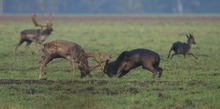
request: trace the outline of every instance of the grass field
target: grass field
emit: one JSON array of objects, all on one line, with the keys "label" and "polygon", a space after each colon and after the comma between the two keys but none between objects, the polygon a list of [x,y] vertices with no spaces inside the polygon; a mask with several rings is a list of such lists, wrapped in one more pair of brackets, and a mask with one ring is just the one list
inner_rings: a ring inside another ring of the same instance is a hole
[{"label": "grass field", "polygon": [[[219,39],[220,31],[220,21],[188,21],[181,22],[173,21],[166,22],[160,21],[153,22],[149,21],[144,21],[134,22],[130,21],[92,22],[71,22],[54,20],[54,31],[47,41],[58,39],[70,40],[79,44],[87,51],[99,51],[105,53],[111,53],[114,61],[122,51],[138,48],[146,48],[157,52],[161,57],[161,62],[160,66],[164,69],[164,73],[160,79],[156,78],[151,78],[152,74],[149,71],[138,68],[130,71],[127,75],[120,79],[115,77],[111,78],[105,76],[100,79],[98,70],[92,72],[93,78],[87,77],[82,80],[78,70],[76,80],[72,80],[72,70],[69,62],[62,59],[57,59],[48,64],[49,72],[47,76],[48,80],[38,80],[39,66],[38,61],[44,53],[36,54],[32,54],[35,50],[35,43],[31,45],[29,54],[25,56],[23,44],[20,48],[19,46],[16,58],[13,56],[14,46],[19,41],[19,34],[21,30],[34,27],[32,23],[9,21],[0,22],[0,60],[0,108],[3,109],[81,109],[133,109],[160,108],[183,109],[187,108],[206,109],[220,109],[220,75],[219,70],[220,54]],[[182,33],[193,33],[197,44],[192,47],[191,52],[198,56],[199,60],[195,60],[192,56],[187,56],[185,60],[182,55],[176,56],[171,60],[166,59],[169,50],[173,42],[178,41],[186,42],[186,37]],[[90,60],[90,66],[97,64]]]}]

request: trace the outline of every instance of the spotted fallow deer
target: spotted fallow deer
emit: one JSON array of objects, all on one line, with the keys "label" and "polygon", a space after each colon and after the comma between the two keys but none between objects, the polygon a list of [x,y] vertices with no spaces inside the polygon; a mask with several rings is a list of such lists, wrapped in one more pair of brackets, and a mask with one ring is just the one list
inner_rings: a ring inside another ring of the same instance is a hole
[{"label": "spotted fallow deer", "polygon": [[86,56],[85,53],[84,49],[78,44],[70,41],[64,40],[53,40],[55,41],[48,42],[43,45],[42,48],[43,53],[45,54],[41,59],[39,63],[40,63],[40,71],[39,78],[42,79],[43,66],[44,67],[45,67],[47,71],[47,64],[51,61],[56,58],[63,58],[67,60],[72,64],[73,72],[73,79],[75,79],[76,71],[77,64],[81,74],[81,78],[86,77],[84,76],[88,75],[91,77],[89,64]]}]

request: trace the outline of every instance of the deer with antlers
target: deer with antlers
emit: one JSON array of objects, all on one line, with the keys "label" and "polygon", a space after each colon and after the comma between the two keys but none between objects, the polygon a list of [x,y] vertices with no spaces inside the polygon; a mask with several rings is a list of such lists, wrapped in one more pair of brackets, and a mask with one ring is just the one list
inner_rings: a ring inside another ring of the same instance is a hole
[{"label": "deer with antlers", "polygon": [[18,43],[16,45],[14,52],[15,55],[16,53],[16,52],[19,46],[23,44],[25,42],[26,42],[25,51],[26,55],[28,53],[28,49],[31,43],[34,42],[36,43],[37,50],[34,52],[38,53],[41,50],[42,44],[52,32],[53,30],[52,26],[53,24],[50,18],[50,21],[45,25],[39,24],[37,21],[37,16],[36,14],[32,14],[31,19],[32,17],[32,21],[36,27],[41,27],[41,29],[27,29],[20,32],[20,39]]},{"label": "deer with antlers", "polygon": [[[43,68],[45,68],[47,72],[48,71],[47,66],[47,64],[51,61],[56,58],[63,58],[67,60],[71,63],[73,70],[73,79],[75,79],[76,75],[76,69],[77,65],[81,73],[81,78],[86,77],[84,76],[88,75],[91,77],[89,63],[85,54],[85,52],[83,48],[78,44],[77,43],[65,40],[53,40],[55,41],[48,42],[44,44],[43,43],[42,50],[45,55],[41,58],[40,62],[39,60],[40,67],[40,71],[39,78],[42,79],[42,76]],[[45,74],[47,74],[46,72]]]},{"label": "deer with antlers", "polygon": [[[103,71],[103,67],[102,67],[101,63],[105,62],[109,59],[111,59],[111,55],[107,54],[107,53],[103,55],[102,56],[100,52],[99,51],[97,56],[97,52],[93,51],[85,52],[85,50],[78,44],[77,43],[65,40],[53,40],[55,41],[48,42],[44,44],[43,43],[42,50],[45,55],[43,56],[42,57],[39,62],[40,64],[40,71],[39,78],[42,79],[42,75],[43,69],[44,67],[47,73],[48,72],[47,65],[49,62],[56,58],[63,58],[67,60],[72,64],[73,70],[73,79],[75,79],[76,74],[76,70],[77,64],[81,74],[81,78],[85,77],[86,75],[92,76],[90,73],[90,71],[100,66],[102,71]],[[91,58],[95,60],[98,64],[97,66],[91,68],[89,65],[88,58]]]}]

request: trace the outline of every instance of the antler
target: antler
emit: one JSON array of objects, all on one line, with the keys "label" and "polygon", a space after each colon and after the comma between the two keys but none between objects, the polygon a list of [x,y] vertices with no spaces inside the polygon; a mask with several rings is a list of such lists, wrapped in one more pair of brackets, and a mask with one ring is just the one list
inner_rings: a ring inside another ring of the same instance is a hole
[{"label": "antler", "polygon": [[111,59],[112,58],[111,54],[106,53],[103,55],[102,56],[100,52],[98,52],[99,54],[100,59],[101,63],[106,62],[106,61]]},{"label": "antler", "polygon": [[[94,59],[98,64],[97,67],[100,66],[101,70],[103,70],[102,63],[101,65],[100,56],[98,59],[98,55],[97,57],[96,52],[92,51],[88,51],[90,52],[86,52],[85,55],[87,58],[91,58],[90,57]],[[93,67],[92,70],[94,69]]]},{"label": "antler", "polygon": [[98,51],[98,56],[95,51],[88,51],[90,52],[86,52],[85,55],[87,58],[91,58],[90,57],[94,59],[94,60],[99,64],[95,66],[90,69],[93,70],[97,68],[98,67],[102,68],[101,69],[100,75],[102,76],[105,74],[102,72],[104,69],[102,65],[102,63],[106,62],[106,61],[111,59],[112,58],[111,54],[105,53],[107,54],[101,55],[100,51],[99,53]]},{"label": "antler", "polygon": [[41,27],[42,30],[44,26],[45,27],[47,26],[45,25],[39,24],[36,19],[37,17],[37,15],[36,14],[32,14],[31,19],[32,17],[32,21],[36,27],[39,26]]}]

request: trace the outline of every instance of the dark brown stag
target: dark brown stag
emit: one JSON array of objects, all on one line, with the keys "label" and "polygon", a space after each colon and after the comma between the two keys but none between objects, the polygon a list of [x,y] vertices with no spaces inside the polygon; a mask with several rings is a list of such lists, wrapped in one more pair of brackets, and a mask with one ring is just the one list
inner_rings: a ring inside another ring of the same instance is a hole
[{"label": "dark brown stag", "polygon": [[16,45],[14,52],[15,55],[16,53],[16,52],[19,46],[21,45],[25,42],[26,42],[25,51],[26,55],[28,53],[28,49],[31,43],[34,42],[36,43],[36,47],[37,47],[36,53],[38,53],[41,49],[42,44],[47,38],[51,33],[53,30],[52,26],[53,24],[50,18],[50,21],[45,25],[39,24],[36,19],[37,18],[36,14],[34,14],[30,17],[32,18],[32,21],[36,27],[37,26],[41,27],[41,29],[27,29],[20,32],[20,38],[19,42]]},{"label": "dark brown stag", "polygon": [[40,62],[40,72],[39,77],[41,80],[42,76],[43,67],[46,67],[47,70],[47,66],[46,65],[55,58],[63,58],[69,60],[72,65],[73,71],[73,79],[75,79],[76,71],[76,65],[78,65],[78,67],[81,72],[81,78],[85,77],[88,73],[91,77],[90,72],[90,70],[87,58],[85,55],[85,51],[81,48],[81,46],[73,42],[68,41],[64,40],[55,40],[44,44],[42,50],[44,52],[45,56],[43,56]]},{"label": "dark brown stag", "polygon": [[[172,59],[174,55],[183,54],[183,55],[185,59],[185,55],[191,55],[196,59],[198,59],[194,54],[190,52],[190,50],[192,46],[192,44],[196,44],[195,39],[192,34],[188,34],[190,35],[186,35],[187,39],[188,39],[187,42],[188,43],[177,42],[173,43],[173,44],[169,52],[167,59],[170,59],[168,58]],[[175,53],[171,55],[171,56],[170,58],[170,54],[172,50],[175,52]]]},{"label": "dark brown stag", "polygon": [[104,73],[105,73],[110,77],[116,75],[120,78],[124,76],[126,74],[132,69],[136,68],[140,66],[142,66],[143,69],[146,69],[152,72],[153,73],[152,77],[154,77],[157,75],[158,71],[159,73],[158,77],[160,78],[162,74],[163,70],[163,69],[159,67],[160,62],[160,58],[159,54],[156,53],[150,50],[144,49],[136,49],[129,51],[125,51],[121,53],[115,61],[109,63],[107,60],[105,67],[104,68]]}]

